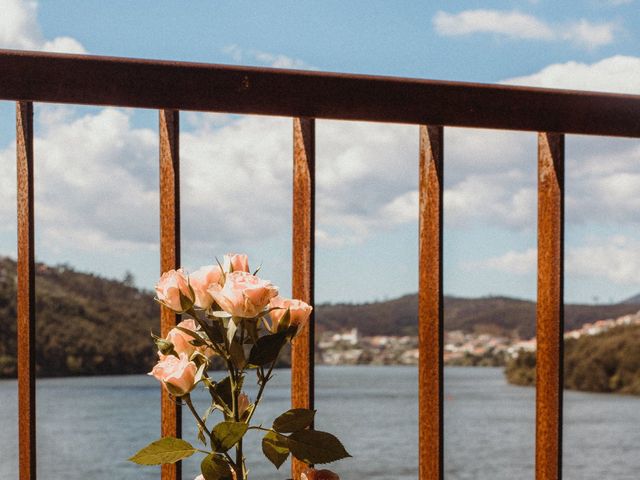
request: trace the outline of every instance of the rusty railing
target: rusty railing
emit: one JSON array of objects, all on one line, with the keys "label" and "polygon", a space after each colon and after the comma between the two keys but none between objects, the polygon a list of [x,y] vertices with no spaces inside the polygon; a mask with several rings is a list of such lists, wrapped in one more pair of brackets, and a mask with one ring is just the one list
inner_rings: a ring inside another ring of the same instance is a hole
[{"label": "rusty railing", "polygon": [[[610,94],[272,69],[0,50],[0,99],[17,101],[18,279],[18,320],[19,462],[21,480],[36,479],[34,258],[33,175],[33,102],[47,102],[159,109],[161,249],[161,270],[173,268],[180,264],[179,167],[179,110],[286,116],[293,117],[293,295],[312,304],[314,272],[315,118],[416,124],[419,136],[419,251],[419,479],[426,480],[443,479],[443,295],[442,291],[443,127],[456,126],[538,132],[538,264],[536,438],[536,480],[561,479],[562,437],[563,233],[564,207],[564,137],[566,133],[640,138],[640,96]],[[312,408],[314,403],[313,318],[309,328],[295,342],[292,357],[292,406]],[[162,435],[180,435],[180,411],[162,392]],[[162,335],[175,325],[177,317],[164,309],[161,316]],[[179,465],[163,467],[162,480],[180,480],[181,474]],[[293,462],[294,477],[303,465]]]}]

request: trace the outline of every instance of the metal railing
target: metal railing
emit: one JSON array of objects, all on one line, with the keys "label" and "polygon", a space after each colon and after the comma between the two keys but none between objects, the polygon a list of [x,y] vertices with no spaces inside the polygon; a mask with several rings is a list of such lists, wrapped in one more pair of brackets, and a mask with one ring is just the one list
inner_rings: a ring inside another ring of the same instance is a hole
[{"label": "metal railing", "polygon": [[[566,133],[640,138],[640,96],[313,72],[0,50],[0,100],[17,100],[18,280],[18,329],[19,453],[20,480],[36,479],[34,251],[33,146],[33,101],[158,109],[160,126],[160,264],[163,271],[180,265],[179,110],[286,116],[293,117],[293,296],[313,304],[314,280],[315,118],[416,124],[419,137],[419,242],[419,479],[426,480],[443,479],[443,314],[442,259],[444,127],[451,126],[531,131],[538,132],[538,262],[536,435],[536,480],[561,479],[562,451],[562,384],[564,201],[564,137]],[[291,402],[294,407],[314,408],[314,322],[312,317],[308,328],[293,344]],[[180,411],[162,392],[161,434],[180,435]],[[179,321],[174,314],[163,308],[160,327],[163,335]],[[163,466],[162,480],[177,480],[182,478],[179,465]],[[296,479],[303,465],[294,461],[291,472]]]}]

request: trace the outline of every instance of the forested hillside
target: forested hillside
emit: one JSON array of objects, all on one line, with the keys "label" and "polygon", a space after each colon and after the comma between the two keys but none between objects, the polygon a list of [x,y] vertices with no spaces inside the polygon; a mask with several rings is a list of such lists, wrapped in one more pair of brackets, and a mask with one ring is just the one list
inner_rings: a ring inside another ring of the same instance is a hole
[{"label": "forested hillside", "polygon": [[[68,266],[48,266],[38,263],[36,278],[36,361],[39,376],[135,373],[147,372],[156,358],[149,334],[152,329],[158,334],[159,306],[154,302],[152,291],[141,291],[128,282],[106,279],[96,275],[78,272]],[[535,335],[535,306],[533,302],[503,297],[491,297],[474,299],[447,297],[445,301],[445,329],[499,333],[529,338]],[[375,303],[318,305],[316,309],[317,329],[338,331],[355,327],[364,335],[417,335],[417,295],[413,294],[389,301]],[[16,334],[16,292],[15,279],[16,265],[13,260],[0,257],[0,376],[15,376]],[[587,322],[637,312],[640,308],[636,303],[609,305],[567,305],[566,310],[566,329],[573,329]]]},{"label": "forested hillside", "polygon": [[[157,332],[159,308],[150,293],[142,292],[121,282],[79,272],[65,266],[49,267],[38,263],[36,278],[36,360],[38,375],[46,376],[85,374],[139,373],[148,371],[154,360],[155,353],[148,334],[152,328]],[[16,303],[15,262],[2,257],[0,264],[0,375],[12,377],[15,373],[16,333]]]},{"label": "forested hillside", "polygon": [[[565,340],[565,359],[564,386],[568,389],[598,392],[614,392],[640,395],[640,325],[633,325],[614,328],[598,335],[589,336],[585,335],[577,339]],[[535,385],[535,352],[521,353],[517,358],[508,363],[505,372],[509,383],[521,385]]]},{"label": "forested hillside", "polygon": [[[445,330],[475,331],[506,334],[515,334],[522,338],[530,338],[535,336],[535,302],[504,297],[463,298],[454,297],[445,297],[444,306]],[[321,305],[318,309],[318,327],[333,330],[355,326],[364,335],[382,334],[391,335],[408,334],[417,335],[417,323],[418,299],[416,293],[396,299],[384,302],[355,305],[347,304]],[[614,318],[640,310],[640,305],[633,303],[607,305],[565,305],[565,329],[570,330],[597,319]]]}]

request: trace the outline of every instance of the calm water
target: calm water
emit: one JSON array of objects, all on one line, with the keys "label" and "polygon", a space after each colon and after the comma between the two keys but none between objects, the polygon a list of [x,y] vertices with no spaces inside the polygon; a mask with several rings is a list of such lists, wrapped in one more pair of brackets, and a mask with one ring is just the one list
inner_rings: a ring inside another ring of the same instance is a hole
[{"label": "calm water", "polygon": [[[144,375],[94,378],[48,379],[38,381],[38,478],[45,480],[86,480],[157,479],[159,470],[153,467],[137,467],[124,459],[159,436],[159,395],[156,381]],[[344,480],[369,479],[391,479],[408,480],[417,478],[417,370],[410,367],[319,367],[317,373],[317,427],[336,434],[354,457],[332,465]],[[533,478],[534,390],[506,385],[500,369],[447,368],[445,372],[445,477],[452,480]],[[565,478],[578,480],[637,479],[640,468],[640,399],[635,397],[568,392],[565,396]],[[17,479],[17,435],[16,382],[3,380],[0,384],[0,479]],[[256,419],[267,424],[288,406],[288,371],[281,371],[274,380]],[[270,464],[261,460],[250,464],[255,479],[287,479],[287,469],[277,472]],[[185,480],[195,477],[199,463],[187,460],[185,464]],[[188,435],[194,428],[193,419],[185,415],[184,428]],[[252,436],[255,449],[259,452],[258,434]]]}]

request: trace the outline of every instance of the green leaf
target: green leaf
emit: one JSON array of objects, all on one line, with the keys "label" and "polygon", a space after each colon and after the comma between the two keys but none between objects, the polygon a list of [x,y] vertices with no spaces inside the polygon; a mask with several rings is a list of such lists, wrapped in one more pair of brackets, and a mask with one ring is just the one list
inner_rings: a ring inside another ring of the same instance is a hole
[{"label": "green leaf", "polygon": [[260,271],[262,267],[262,262],[253,273],[254,276]]},{"label": "green leaf", "polygon": [[206,369],[207,369],[208,365],[206,362],[203,362],[198,368],[194,377],[194,383],[197,383],[202,380],[204,374]]},{"label": "green leaf", "polygon": [[175,328],[197,340],[201,340],[202,339],[199,334],[192,330],[183,327],[177,326],[173,328]]},{"label": "green leaf", "polygon": [[189,341],[190,344],[196,347],[199,347],[208,346],[208,344],[205,340],[201,339],[197,340],[194,339]]},{"label": "green leaf", "polygon": [[333,462],[351,456],[345,449],[341,442],[334,436],[326,432],[311,430],[301,430],[291,434],[288,438],[288,445],[293,456],[302,461],[309,464],[320,464]]},{"label": "green leaf", "polygon": [[232,318],[228,321],[227,330],[227,339],[230,344],[233,342],[234,337],[237,330],[237,325],[235,322],[233,318]]},{"label": "green leaf", "polygon": [[291,409],[275,419],[273,423],[273,429],[280,433],[292,433],[304,429],[312,424],[315,414],[315,410],[303,409]]},{"label": "green leaf", "polygon": [[231,383],[230,377],[227,376],[219,382],[217,382],[212,390],[212,396],[214,396],[214,400],[223,402],[225,404],[221,407],[230,409],[232,404]]},{"label": "green leaf", "polygon": [[248,336],[244,343],[255,343],[259,340],[258,327],[258,319],[245,319],[244,321],[246,332],[247,330]]},{"label": "green leaf", "polygon": [[213,439],[215,443],[216,452],[225,452],[235,445],[243,436],[246,432],[248,428],[247,424],[242,422],[224,421],[215,426],[212,432]]},{"label": "green leaf", "polygon": [[246,364],[246,361],[243,347],[235,340],[231,342],[229,349],[232,361],[234,365],[237,369],[242,370]]},{"label": "green leaf", "polygon": [[210,454],[205,457],[201,463],[201,472],[205,480],[232,480],[232,475],[229,464],[224,459],[217,455],[213,454]]},{"label": "green leaf", "polygon": [[282,348],[286,342],[287,337],[286,332],[277,332],[279,333],[264,336],[260,338],[252,348],[248,360],[248,364],[256,366],[262,366],[271,363],[276,360]]},{"label": "green leaf", "polygon": [[172,437],[165,437],[150,444],[142,449],[128,460],[141,465],[153,465],[174,463],[190,456],[197,451],[191,444],[183,440]]},{"label": "green leaf", "polygon": [[277,331],[280,332],[285,331],[289,328],[290,324],[291,317],[290,310],[291,309],[287,308],[284,314],[278,323],[277,327]]},{"label": "green leaf", "polygon": [[264,454],[274,465],[278,470],[288,457],[290,452],[287,442],[287,437],[281,435],[275,432],[269,432],[263,437],[262,444],[262,450]]},{"label": "green leaf", "polygon": [[[201,419],[204,424],[206,424],[208,418],[215,409],[215,403],[212,402],[207,409]],[[205,445],[207,445],[207,440],[205,436],[205,433],[203,428],[199,422],[197,422],[198,424],[198,439]]]},{"label": "green leaf", "polygon": [[211,326],[207,321],[201,320],[200,319],[199,323],[202,327],[209,338],[209,340],[215,343],[224,343],[224,337],[221,332],[221,328],[220,321],[215,320]]}]

